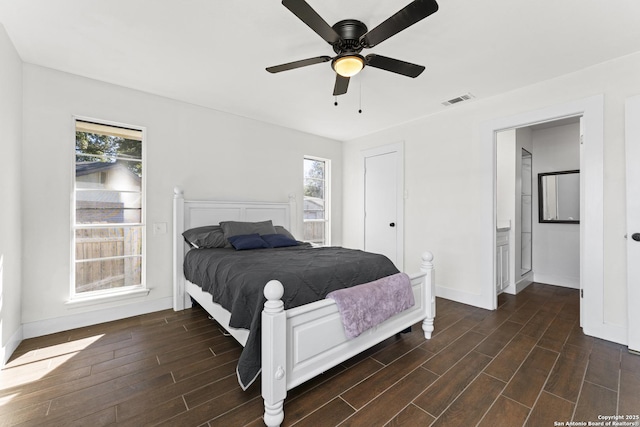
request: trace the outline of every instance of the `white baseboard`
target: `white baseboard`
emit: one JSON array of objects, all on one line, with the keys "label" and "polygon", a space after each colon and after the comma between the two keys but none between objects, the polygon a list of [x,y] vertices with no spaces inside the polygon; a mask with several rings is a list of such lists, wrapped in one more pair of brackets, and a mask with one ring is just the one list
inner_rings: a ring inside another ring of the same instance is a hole
[{"label": "white baseboard", "polygon": [[446,299],[481,308],[491,310],[495,310],[494,304],[483,295],[468,292],[442,286],[436,284],[436,296]]},{"label": "white baseboard", "polygon": [[0,369],[2,369],[13,353],[22,341],[23,339],[23,328],[21,325],[12,335],[9,339],[6,345],[2,346],[0,349]]},{"label": "white baseboard", "polygon": [[580,289],[580,278],[578,277],[561,276],[549,275],[534,273],[534,281],[538,283],[564,287],[576,289]]},{"label": "white baseboard", "polygon": [[512,295],[516,295],[530,285],[533,281],[530,274],[528,274],[523,277],[521,277],[519,281],[514,284],[511,284],[504,289],[504,292]]},{"label": "white baseboard", "polygon": [[139,303],[130,304],[111,308],[69,315],[56,318],[37,321],[23,324],[23,335],[24,339],[36,337],[78,328],[121,319],[163,310],[170,309],[173,307],[173,300],[171,296],[166,298]]}]

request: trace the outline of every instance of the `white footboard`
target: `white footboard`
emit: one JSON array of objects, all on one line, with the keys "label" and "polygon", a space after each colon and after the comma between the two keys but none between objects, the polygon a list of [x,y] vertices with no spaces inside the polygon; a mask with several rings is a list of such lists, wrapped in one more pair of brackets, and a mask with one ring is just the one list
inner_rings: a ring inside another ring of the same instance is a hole
[{"label": "white footboard", "polygon": [[431,338],[435,316],[435,289],[433,261],[433,255],[426,251],[422,256],[421,272],[410,277],[415,299],[415,305],[351,340],[346,338],[337,306],[333,300],[327,299],[285,311],[281,300],[284,290],[282,284],[274,280],[266,284],[264,293],[267,299],[262,315],[262,393],[265,404],[264,422],[268,426],[279,426],[284,418],[283,404],[288,390],[320,374],[395,334],[421,321],[426,340]]}]

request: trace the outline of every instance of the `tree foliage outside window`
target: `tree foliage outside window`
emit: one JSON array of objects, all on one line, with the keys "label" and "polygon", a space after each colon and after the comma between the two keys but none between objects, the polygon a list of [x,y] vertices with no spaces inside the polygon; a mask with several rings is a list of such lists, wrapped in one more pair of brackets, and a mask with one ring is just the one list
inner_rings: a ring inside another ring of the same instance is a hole
[{"label": "tree foliage outside window", "polygon": [[[119,160],[140,160],[142,157],[142,145],[140,141],[109,135],[76,131],[76,162],[102,162],[113,163]],[[126,161],[122,163],[140,178],[142,175],[142,164],[138,162],[130,162]]]},{"label": "tree foliage outside window", "polygon": [[324,198],[325,174],[325,162],[311,159],[305,159],[305,175],[304,196],[309,197]]}]

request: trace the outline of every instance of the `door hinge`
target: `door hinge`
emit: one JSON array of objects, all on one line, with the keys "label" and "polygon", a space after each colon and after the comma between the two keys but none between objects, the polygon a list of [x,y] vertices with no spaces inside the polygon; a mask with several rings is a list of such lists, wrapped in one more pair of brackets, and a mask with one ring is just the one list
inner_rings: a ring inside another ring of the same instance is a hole
[{"label": "door hinge", "polygon": [[581,145],[584,144],[584,135],[580,135],[580,143]]},{"label": "door hinge", "polygon": [[582,288],[580,291],[580,297],[583,298],[584,298],[584,291]]}]

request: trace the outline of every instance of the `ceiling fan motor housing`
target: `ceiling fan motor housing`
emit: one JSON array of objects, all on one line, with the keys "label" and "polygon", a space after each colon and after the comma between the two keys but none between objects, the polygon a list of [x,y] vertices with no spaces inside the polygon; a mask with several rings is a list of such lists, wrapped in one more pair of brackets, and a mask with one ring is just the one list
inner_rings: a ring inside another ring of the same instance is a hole
[{"label": "ceiling fan motor housing", "polygon": [[360,21],[353,19],[348,19],[337,22],[332,28],[341,36],[341,40],[333,45],[333,49],[337,54],[346,53],[358,53],[362,51],[363,47],[360,41],[361,37],[368,32],[366,25]]}]

